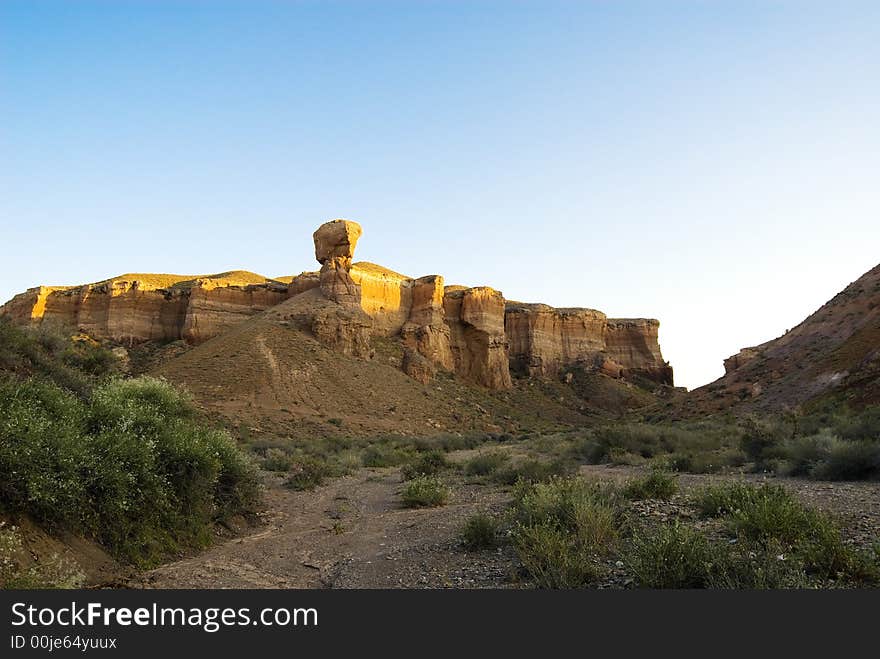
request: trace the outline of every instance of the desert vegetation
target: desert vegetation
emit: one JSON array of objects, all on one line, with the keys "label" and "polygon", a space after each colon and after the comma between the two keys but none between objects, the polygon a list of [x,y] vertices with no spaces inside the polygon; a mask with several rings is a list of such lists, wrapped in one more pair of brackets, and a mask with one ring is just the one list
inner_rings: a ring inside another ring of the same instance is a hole
[{"label": "desert vegetation", "polygon": [[[45,328],[38,331],[20,330],[0,321],[0,509],[5,518],[27,517],[45,528],[70,531],[96,540],[118,559],[139,566],[150,566],[173,554],[208,544],[215,523],[254,509],[258,499],[257,474],[249,459],[237,447],[228,433],[204,423],[185,395],[164,381],[147,377],[128,379],[117,373],[115,357],[97,344]],[[3,561],[13,562],[18,538],[10,525],[4,534]],[[10,584],[20,583],[8,573],[3,577]]]},{"label": "desert vegetation", "polygon": [[822,480],[880,480],[880,405],[851,411],[846,405],[827,404],[820,409],[801,414],[748,416],[738,419],[730,417],[697,421],[665,422],[631,422],[600,426],[568,439],[575,457],[592,464],[661,465],[670,470],[693,473],[713,473],[737,471],[763,472]]},{"label": "desert vegetation", "polygon": [[541,588],[581,588],[613,584],[615,580],[646,588],[798,588],[880,586],[880,547],[858,548],[846,542],[835,519],[803,504],[781,486],[738,483],[703,488],[683,498],[684,512],[660,521],[644,515],[630,502],[634,487],[639,493],[639,499],[670,496],[664,487],[651,496],[642,483],[630,482],[621,487],[578,477],[554,477],[542,483],[518,483],[508,511],[494,518],[481,516],[470,519],[463,532],[463,542],[469,550],[494,547],[498,538],[508,538],[515,550],[526,582]]}]

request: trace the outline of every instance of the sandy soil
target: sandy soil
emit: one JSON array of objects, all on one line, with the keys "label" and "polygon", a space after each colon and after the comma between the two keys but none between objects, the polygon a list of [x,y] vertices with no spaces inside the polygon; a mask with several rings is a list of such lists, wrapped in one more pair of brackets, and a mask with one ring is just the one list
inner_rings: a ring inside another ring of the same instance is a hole
[{"label": "sandy soil", "polygon": [[494,488],[469,483],[455,486],[449,505],[432,509],[403,509],[398,499],[402,483],[398,469],[366,470],[341,478],[310,492],[293,492],[282,487],[279,481],[268,484],[266,525],[250,535],[220,544],[197,556],[166,565],[146,574],[142,586],[154,588],[303,588],[496,587],[505,584],[513,558],[509,550],[473,553],[464,551],[457,538],[465,519],[475,512],[503,509],[506,496]]}]

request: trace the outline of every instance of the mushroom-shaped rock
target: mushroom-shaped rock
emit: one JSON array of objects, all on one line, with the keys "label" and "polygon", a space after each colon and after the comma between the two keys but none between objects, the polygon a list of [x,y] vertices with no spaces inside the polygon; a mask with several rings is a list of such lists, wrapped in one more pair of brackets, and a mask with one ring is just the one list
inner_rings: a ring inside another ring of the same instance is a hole
[{"label": "mushroom-shaped rock", "polygon": [[342,219],[337,219],[321,225],[313,234],[316,259],[323,265],[331,261],[350,266],[357,242],[362,234],[362,228],[358,223]]},{"label": "mushroom-shaped rock", "polygon": [[355,247],[362,230],[359,224],[346,220],[338,219],[321,225],[313,234],[316,258],[322,265],[320,273],[320,288],[326,298],[342,304],[359,305],[361,297],[361,289],[349,274]]}]

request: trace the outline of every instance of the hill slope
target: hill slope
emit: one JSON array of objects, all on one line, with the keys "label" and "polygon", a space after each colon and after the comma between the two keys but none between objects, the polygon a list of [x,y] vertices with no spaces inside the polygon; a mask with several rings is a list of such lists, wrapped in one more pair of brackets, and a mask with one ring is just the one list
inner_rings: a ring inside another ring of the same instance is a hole
[{"label": "hill slope", "polygon": [[725,361],[726,374],[715,382],[695,390],[688,395],[683,407],[690,412],[710,412],[732,408],[764,410],[778,410],[801,405],[831,396],[858,406],[880,401],[880,264],[851,284],[804,321],[781,337],[757,346],[745,349]]},{"label": "hill slope", "polygon": [[576,389],[559,381],[518,380],[510,391],[494,391],[467,383],[447,372],[424,385],[399,370],[404,348],[392,338],[372,337],[372,359],[358,359],[323,345],[309,333],[284,320],[286,308],[299,300],[295,298],[240,324],[202,344],[160,360],[150,371],[186,387],[205,410],[256,431],[286,437],[300,438],[341,435],[365,436],[388,433],[427,435],[449,432],[491,432],[546,429],[583,424],[591,417],[626,408],[641,407],[653,401],[652,395],[630,384],[594,373],[577,373],[575,383],[601,393],[589,402],[576,395]]}]

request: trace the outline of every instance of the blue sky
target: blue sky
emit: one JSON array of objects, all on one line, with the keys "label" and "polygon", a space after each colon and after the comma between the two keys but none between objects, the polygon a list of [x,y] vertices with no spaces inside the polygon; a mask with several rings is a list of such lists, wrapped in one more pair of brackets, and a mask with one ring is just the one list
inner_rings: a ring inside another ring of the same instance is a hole
[{"label": "blue sky", "polygon": [[722,374],[721,360],[741,347],[775,337],[791,327],[880,260],[880,3],[839,1],[463,2],[446,1],[358,2],[1,0],[0,5],[0,299],[38,284],[76,284],[134,271],[198,274],[243,267],[272,277],[315,268],[310,232],[324,220],[343,216],[361,222],[365,231],[356,256],[411,275],[443,274],[449,283],[495,286],[510,299],[599,308],[612,316],[649,316],[661,319],[661,345],[681,384],[693,388]]}]

